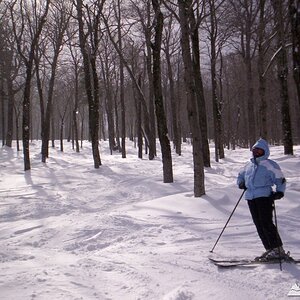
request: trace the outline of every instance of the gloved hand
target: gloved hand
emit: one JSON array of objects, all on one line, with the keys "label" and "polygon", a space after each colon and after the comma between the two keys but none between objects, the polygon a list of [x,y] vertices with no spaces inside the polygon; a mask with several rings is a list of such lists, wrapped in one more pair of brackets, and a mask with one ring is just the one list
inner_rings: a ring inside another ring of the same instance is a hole
[{"label": "gloved hand", "polygon": [[243,181],[239,183],[239,189],[247,190],[246,189],[248,188],[245,186],[245,182]]},{"label": "gloved hand", "polygon": [[272,200],[277,200],[282,198],[283,196],[284,198],[284,193],[279,191],[280,192],[272,192],[272,195],[271,193],[270,197]]}]

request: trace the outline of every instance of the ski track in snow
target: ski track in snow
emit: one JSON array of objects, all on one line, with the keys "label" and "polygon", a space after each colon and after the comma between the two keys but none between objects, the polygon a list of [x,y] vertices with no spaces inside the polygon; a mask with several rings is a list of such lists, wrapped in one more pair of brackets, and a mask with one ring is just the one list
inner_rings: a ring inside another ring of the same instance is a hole
[{"label": "ski track in snow", "polygon": [[[92,160],[88,147],[78,154],[69,149],[64,153],[52,149],[47,164],[41,164],[39,155],[35,154],[32,159],[32,169],[26,173],[22,172],[22,157],[6,147],[0,151],[0,298],[4,300],[39,299],[45,300],[92,299],[138,299],[142,300],[237,299],[284,299],[293,281],[300,278],[300,272],[297,266],[284,264],[282,272],[277,265],[260,266],[254,269],[219,270],[206,258],[240,195],[240,191],[235,187],[236,173],[248,158],[239,156],[244,150],[237,150],[236,161],[230,156],[206,171],[206,183],[207,195],[200,198],[193,198],[193,176],[190,161],[190,147],[185,146],[182,157],[173,158],[175,183],[162,184],[162,166],[159,158],[153,161],[137,159],[134,148],[127,155],[127,159],[122,159],[117,153],[112,156],[103,153],[102,165],[98,170],[92,169]],[[227,257],[251,257],[262,249],[244,202],[237,210],[215,252]],[[278,214],[285,217],[279,224],[284,239],[295,255],[300,257],[299,242],[300,185],[299,180],[299,162],[294,159],[277,157],[288,179],[290,200],[287,206],[278,205]],[[39,142],[30,145],[33,152],[38,153]],[[296,155],[299,161],[300,150],[298,146]]]}]

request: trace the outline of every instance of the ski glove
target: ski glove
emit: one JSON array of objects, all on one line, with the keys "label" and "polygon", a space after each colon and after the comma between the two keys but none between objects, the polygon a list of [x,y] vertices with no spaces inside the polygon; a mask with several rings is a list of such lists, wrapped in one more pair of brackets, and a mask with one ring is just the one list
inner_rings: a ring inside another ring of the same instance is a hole
[{"label": "ski glove", "polygon": [[240,189],[246,190],[248,188],[245,186],[245,182],[243,180],[241,183],[240,181],[239,188]]},{"label": "ski glove", "polygon": [[271,193],[270,197],[272,200],[277,200],[282,198],[283,196],[284,198],[284,193],[279,191],[280,192],[272,192],[272,195]]}]

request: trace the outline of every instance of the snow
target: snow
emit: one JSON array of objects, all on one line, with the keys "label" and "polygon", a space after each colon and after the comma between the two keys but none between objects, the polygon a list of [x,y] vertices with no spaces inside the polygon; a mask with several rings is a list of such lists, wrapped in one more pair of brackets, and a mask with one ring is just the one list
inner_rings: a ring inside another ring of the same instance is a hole
[{"label": "snow", "polygon": [[[300,265],[282,264],[282,272],[278,265],[263,265],[253,268],[219,269],[208,260],[208,256],[219,257],[252,258],[262,253],[263,249],[251,219],[246,201],[241,201],[212,254],[210,252],[242,192],[236,186],[236,177],[239,170],[250,157],[249,149],[226,150],[226,158],[217,163],[212,160],[212,167],[205,170],[206,195],[200,198],[193,198],[193,174],[191,145],[184,144],[182,157],[173,155],[174,184],[164,184],[162,178],[162,165],[159,150],[157,159],[149,161],[146,156],[142,160],[137,158],[137,150],[127,141],[127,158],[123,159],[119,153],[109,154],[107,142],[101,142],[101,153],[102,167],[94,170],[90,144],[85,142],[81,153],[72,151],[70,143],[65,142],[64,154],[57,149],[50,149],[50,157],[45,165],[40,162],[40,141],[35,141],[30,144],[31,162],[31,171],[23,172],[23,154],[6,147],[0,148],[0,300],[40,300],[111,299],[134,300],[245,299],[286,299],[290,289],[300,278]],[[285,247],[295,257],[300,258],[299,235],[300,193],[300,146],[294,146],[295,156],[284,156],[282,146],[272,146],[270,158],[278,162],[287,178],[287,190],[284,199],[276,201],[278,225]]]}]

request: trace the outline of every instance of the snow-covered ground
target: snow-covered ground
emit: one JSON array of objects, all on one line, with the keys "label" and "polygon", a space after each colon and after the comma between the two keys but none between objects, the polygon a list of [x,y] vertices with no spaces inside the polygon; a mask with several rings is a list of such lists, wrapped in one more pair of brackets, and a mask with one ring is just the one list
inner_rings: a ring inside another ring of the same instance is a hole
[{"label": "snow-covered ground", "polygon": [[[106,142],[101,142],[101,152],[102,166],[97,170],[93,168],[90,143],[85,142],[81,153],[75,153],[65,141],[65,152],[61,153],[58,149],[50,149],[50,157],[46,165],[40,162],[40,142],[34,142],[30,144],[32,170],[23,172],[23,156],[14,149],[0,148],[0,300],[59,300],[92,299],[135,300],[242,299],[286,299],[291,286],[300,279],[300,265],[283,264],[281,271],[278,265],[261,265],[255,268],[219,269],[208,260],[208,256],[219,257],[252,258],[262,253],[263,248],[252,223],[246,201],[241,201],[213,253],[210,252],[242,192],[236,186],[236,174],[252,154],[248,149],[226,150],[226,158],[218,163],[212,161],[212,167],[205,170],[206,182],[206,195],[200,198],[193,198],[193,175],[191,145],[184,145],[182,157],[173,155],[174,184],[162,183],[162,165],[160,155],[153,161],[137,159],[137,150],[127,141],[127,159],[122,159],[119,153],[109,154]],[[299,224],[300,208],[300,146],[295,146],[295,156],[283,156],[283,147],[271,147],[271,158],[279,163],[287,179],[287,190],[284,198],[276,202],[278,225],[286,249],[295,257],[300,258]]]}]

